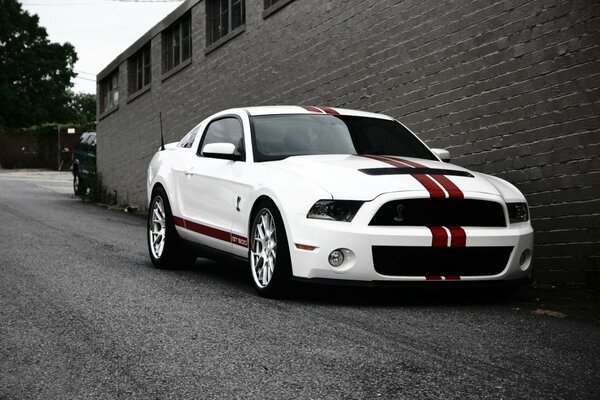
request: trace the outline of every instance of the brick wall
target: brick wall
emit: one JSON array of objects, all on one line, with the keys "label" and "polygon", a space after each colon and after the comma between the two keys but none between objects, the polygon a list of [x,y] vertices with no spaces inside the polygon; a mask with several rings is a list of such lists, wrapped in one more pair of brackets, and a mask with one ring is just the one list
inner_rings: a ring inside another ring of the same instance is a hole
[{"label": "brick wall", "polygon": [[158,111],[162,111],[167,141],[176,141],[200,120],[226,107],[268,104],[319,104],[382,112],[402,120],[431,146],[449,148],[456,164],[508,179],[527,195],[536,231],[536,277],[540,280],[583,282],[600,282],[600,3],[594,0],[566,1],[557,0],[467,1],[295,0],[263,20],[263,0],[246,0],[246,31],[205,55],[205,3],[190,0],[174,13],[191,8],[193,37],[192,64],[161,82],[159,26],[135,44],[141,45],[152,37],[153,78],[149,91],[127,103],[125,53],[99,74],[99,80],[119,64],[122,94],[119,109],[99,121],[98,160],[105,184],[124,202],[145,206],[145,175],[148,162],[159,145]]}]

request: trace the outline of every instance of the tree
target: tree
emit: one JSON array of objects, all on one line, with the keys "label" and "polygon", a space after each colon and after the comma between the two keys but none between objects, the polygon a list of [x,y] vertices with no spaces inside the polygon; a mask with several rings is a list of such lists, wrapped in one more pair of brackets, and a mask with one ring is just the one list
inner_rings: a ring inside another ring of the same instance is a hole
[{"label": "tree", "polygon": [[94,124],[96,116],[96,95],[87,93],[77,93],[69,92],[70,99],[68,103],[69,114],[67,122],[82,126],[91,126]]},{"label": "tree", "polygon": [[69,89],[72,85],[70,81],[76,75],[72,69],[77,57],[74,47],[68,43],[61,44],[49,42],[45,28],[39,26],[39,19],[37,15],[31,15],[22,9],[21,4],[16,0],[0,0],[0,126],[19,128],[47,122],[65,122],[69,116],[68,103],[72,95]]}]

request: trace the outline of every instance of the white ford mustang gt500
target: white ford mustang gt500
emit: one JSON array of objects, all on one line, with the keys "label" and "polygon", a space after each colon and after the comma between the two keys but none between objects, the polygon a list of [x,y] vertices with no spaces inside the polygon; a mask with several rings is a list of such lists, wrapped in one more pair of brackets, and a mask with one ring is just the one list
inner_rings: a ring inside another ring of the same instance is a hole
[{"label": "white ford mustang gt500", "polygon": [[513,185],[501,179],[478,173],[444,162],[449,156],[445,150],[431,150],[402,124],[385,115],[329,107],[273,106],[231,109],[217,113],[198,124],[180,142],[169,144],[155,154],[149,166],[147,184],[149,206],[147,238],[151,260],[157,267],[166,268],[194,262],[197,256],[227,255],[249,262],[252,280],[259,294],[269,296],[278,294],[291,279],[336,280],[377,284],[401,281],[475,281],[515,283],[529,278],[533,241],[533,233],[525,198]]}]

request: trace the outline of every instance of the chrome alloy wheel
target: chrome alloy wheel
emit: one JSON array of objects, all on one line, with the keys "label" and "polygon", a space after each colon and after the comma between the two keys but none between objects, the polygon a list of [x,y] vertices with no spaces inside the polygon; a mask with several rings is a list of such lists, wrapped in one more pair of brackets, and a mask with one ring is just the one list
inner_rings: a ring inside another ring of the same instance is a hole
[{"label": "chrome alloy wheel", "polygon": [[264,208],[259,212],[258,216],[255,220],[255,224],[252,237],[251,260],[252,274],[256,284],[261,288],[267,287],[272,278],[276,261],[276,254],[277,240],[275,222],[274,217],[268,209]]},{"label": "chrome alloy wheel", "polygon": [[163,199],[158,195],[154,200],[151,212],[152,213],[151,222],[148,230],[150,238],[150,245],[153,257],[158,259],[162,256],[165,244],[166,228],[166,220]]}]

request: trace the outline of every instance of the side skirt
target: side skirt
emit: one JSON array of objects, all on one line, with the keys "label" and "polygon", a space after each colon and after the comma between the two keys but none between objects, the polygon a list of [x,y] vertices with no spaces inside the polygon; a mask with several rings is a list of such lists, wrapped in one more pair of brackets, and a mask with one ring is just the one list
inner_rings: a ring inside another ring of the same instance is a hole
[{"label": "side skirt", "polygon": [[183,243],[189,248],[193,251],[198,254],[198,257],[204,257],[212,260],[217,262],[230,263],[237,265],[243,266],[247,266],[249,262],[249,259],[245,257],[242,257],[195,242],[188,240],[182,239]]}]

